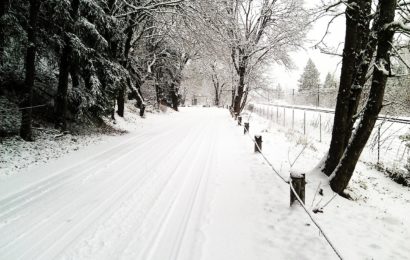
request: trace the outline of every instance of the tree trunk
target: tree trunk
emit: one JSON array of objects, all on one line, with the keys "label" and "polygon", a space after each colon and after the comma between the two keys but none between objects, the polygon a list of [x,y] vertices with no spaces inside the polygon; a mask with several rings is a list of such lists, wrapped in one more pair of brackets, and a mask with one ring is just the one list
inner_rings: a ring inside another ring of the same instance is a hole
[{"label": "tree trunk", "polygon": [[[359,3],[363,0],[349,0],[346,9],[346,28],[345,43],[343,53],[342,66],[340,79],[340,83],[335,111],[334,121],[330,146],[323,170],[326,175],[330,176],[338,164],[343,154],[345,148],[344,143],[345,137],[348,130],[349,122],[348,117],[350,93],[354,72],[355,73],[357,52],[360,46],[359,32],[360,28],[358,24],[359,14]],[[351,9],[350,6],[356,7]]]},{"label": "tree trunk", "polygon": [[248,56],[245,55],[245,51],[241,49],[240,48],[238,52],[239,54],[239,64],[237,74],[238,72],[239,79],[238,86],[234,102],[234,112],[239,114],[241,112],[241,108],[242,100],[244,92],[245,84],[245,79],[246,71],[248,60]]},{"label": "tree trunk", "polygon": [[171,93],[172,108],[176,111],[178,111],[178,97],[176,88],[174,83],[172,83],[171,86],[171,91],[170,95]]},{"label": "tree trunk", "polygon": [[[0,29],[0,66],[2,66],[4,62],[3,59],[3,55],[5,43],[5,27],[3,24]],[[4,0],[0,1],[0,19],[2,19],[5,14],[6,16],[9,6],[9,0]]]},{"label": "tree trunk", "polygon": [[118,108],[117,113],[120,117],[124,117],[125,99],[125,92],[124,87],[122,87],[119,89],[119,93],[117,97],[117,106]]},{"label": "tree trunk", "polygon": [[[376,36],[373,32],[378,31],[379,25],[378,15],[377,14],[373,23],[373,26],[370,30],[370,24],[371,0],[367,4],[364,0],[361,4],[363,4],[359,26],[361,27],[361,46],[357,61],[358,64],[355,75],[353,79],[349,103],[348,115],[347,116],[349,124],[347,129],[344,144],[346,148],[351,137],[353,131],[353,127],[356,120],[355,116],[357,114],[363,88],[366,82],[366,78],[375,50],[377,44],[377,40]],[[379,11],[377,8],[377,12]]]},{"label": "tree trunk", "polygon": [[68,83],[68,79],[70,68],[70,63],[69,59],[71,51],[70,42],[69,44],[69,39],[66,39],[66,43],[63,49],[62,54],[60,59],[59,78],[57,92],[55,102],[55,128],[61,128],[64,132],[67,128],[66,116],[67,114],[67,101]]},{"label": "tree trunk", "polygon": [[[67,109],[68,79],[70,72],[72,63],[70,60],[72,49],[71,42],[68,34],[65,34],[64,39],[65,42],[60,59],[59,78],[58,86],[55,101],[55,128],[61,128],[64,132],[67,128]],[[74,23],[77,19],[78,15],[79,4],[79,0],[71,0],[71,6],[70,15]],[[73,31],[73,25],[69,25],[67,29],[68,33]],[[77,79],[72,77],[73,85],[79,81],[73,82]],[[75,73],[70,74],[75,76]]]},{"label": "tree trunk", "polygon": [[72,83],[72,87],[74,88],[78,88],[80,85],[80,81],[79,77],[78,70],[74,64],[72,64],[71,67],[70,72]]},{"label": "tree trunk", "polygon": [[340,162],[332,176],[330,183],[333,190],[341,195],[349,182],[361,153],[367,142],[370,136],[382,106],[385,88],[390,68],[390,55],[394,31],[392,27],[387,25],[394,21],[396,4],[396,0],[382,0],[379,2],[380,8],[380,21],[381,27],[377,34],[378,41],[376,59],[376,64],[373,73],[372,83],[368,100],[359,124]]},{"label": "tree trunk", "polygon": [[40,5],[40,1],[36,0],[30,0],[29,15],[29,22],[27,32],[27,46],[26,61],[25,68],[26,66],[25,77],[25,86],[24,95],[22,100],[21,105],[25,109],[22,109],[22,118],[20,130],[20,135],[24,140],[29,141],[33,140],[31,125],[32,117],[32,97],[35,75],[35,68],[36,46],[37,22]]},{"label": "tree trunk", "polygon": [[241,109],[241,103],[243,96],[245,84],[245,79],[246,67],[241,65],[239,68],[239,80],[238,87],[235,99],[234,106],[234,112],[239,113],[240,113]]}]

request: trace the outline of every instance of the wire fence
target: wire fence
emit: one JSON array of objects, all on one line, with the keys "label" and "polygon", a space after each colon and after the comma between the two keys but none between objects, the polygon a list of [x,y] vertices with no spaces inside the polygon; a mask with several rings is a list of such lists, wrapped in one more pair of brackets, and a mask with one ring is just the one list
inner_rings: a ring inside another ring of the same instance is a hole
[{"label": "wire fence", "polygon": [[[396,118],[381,116],[378,120],[369,140],[361,156],[361,160],[365,162],[377,165],[378,167],[392,171],[398,171],[405,172],[405,166],[410,154],[409,149],[402,137],[410,132],[410,119],[406,118]],[[298,106],[280,105],[254,104],[253,112],[277,124],[302,134],[309,138],[325,143],[330,143],[333,126],[334,112],[332,109]]]},{"label": "wire fence", "polygon": [[319,231],[321,233],[328,244],[332,249],[339,259],[343,259],[342,255],[341,254],[329,237],[329,236],[323,229],[316,219],[312,214],[298,194],[295,189],[292,183],[292,181],[288,180],[283,176],[279,173],[263,152],[257,141],[253,138],[248,130],[246,130],[247,135],[252,141],[254,143],[257,150],[265,161],[276,175],[281,179],[284,184],[288,184],[290,187],[290,191],[294,194],[296,199],[300,204],[305,212]]}]

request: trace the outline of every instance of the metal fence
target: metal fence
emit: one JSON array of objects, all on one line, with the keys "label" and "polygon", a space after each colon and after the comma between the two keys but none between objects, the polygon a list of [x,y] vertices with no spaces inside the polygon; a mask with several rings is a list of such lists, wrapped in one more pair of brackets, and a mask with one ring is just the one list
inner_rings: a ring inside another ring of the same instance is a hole
[{"label": "metal fence", "polygon": [[[382,168],[394,171],[405,171],[405,166],[407,162],[407,158],[410,156],[409,149],[401,137],[410,132],[410,120],[406,118],[380,117],[363,152],[360,159],[365,162],[377,165]],[[312,139],[325,143],[330,143],[332,130],[333,126],[334,110],[330,109],[298,106],[280,105],[254,104],[253,112],[277,124],[300,133]]]}]

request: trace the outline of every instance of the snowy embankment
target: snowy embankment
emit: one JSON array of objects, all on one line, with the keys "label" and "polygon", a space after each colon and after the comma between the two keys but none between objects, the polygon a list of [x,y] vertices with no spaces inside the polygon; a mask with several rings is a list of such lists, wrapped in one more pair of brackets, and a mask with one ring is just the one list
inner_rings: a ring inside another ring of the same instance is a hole
[{"label": "snowy embankment", "polygon": [[[33,130],[35,138],[35,142],[26,142],[18,136],[6,137],[1,140],[0,147],[0,181],[16,174],[23,172],[22,170],[28,169],[34,166],[40,166],[51,162],[63,156],[91,145],[107,141],[112,138],[130,131],[134,131],[145,126],[148,127],[152,124],[152,119],[158,116],[151,113],[149,119],[144,120],[139,117],[137,109],[130,103],[126,107],[126,118],[117,117],[114,124],[113,120],[106,119],[107,127],[101,128],[90,127],[77,129],[76,133],[70,133],[62,134],[57,130],[51,127],[34,127]],[[20,124],[15,119],[15,124]]]},{"label": "snowy embankment", "polygon": [[[350,201],[337,196],[333,199],[334,194],[330,188],[327,179],[316,167],[328,150],[328,145],[302,135],[296,130],[290,130],[255,114],[244,115],[244,120],[250,122],[251,135],[261,134],[263,138],[263,152],[281,174],[287,175],[292,168],[306,173],[307,182],[306,191],[306,205],[313,209],[323,207],[323,212],[315,215],[334,244],[346,259],[408,259],[410,232],[410,188],[397,184],[383,173],[361,162],[357,165],[355,173],[348,187],[350,193],[356,201]],[[265,176],[264,180],[268,188],[272,182],[281,182],[272,171],[270,176]],[[271,190],[269,196],[276,196],[275,192]],[[322,189],[323,196],[317,193]],[[274,206],[270,201],[270,205]]]},{"label": "snowy embankment", "polygon": [[[300,206],[289,207],[289,186],[277,177],[259,155],[254,153],[252,141],[230,117],[227,110],[214,108],[182,108],[181,112],[163,116],[150,116],[127,134],[103,138],[100,142],[71,153],[49,163],[32,167],[0,181],[0,259],[203,259],[207,260],[290,259],[338,259],[334,253]],[[335,245],[346,259],[394,259],[407,257],[409,235],[409,190],[397,185],[379,173],[361,164],[352,185],[358,201],[350,201],[337,197],[324,208],[324,213],[315,215]],[[262,133],[264,152],[283,176],[287,176],[290,168],[288,161],[293,162],[303,145],[309,144],[294,166],[303,170],[313,168],[322,155],[323,147],[316,143],[310,143],[298,135],[275,128],[259,117],[252,116],[250,122],[251,134]],[[325,178],[315,171],[307,174],[307,205],[310,206],[320,180],[324,196],[317,195],[314,204],[323,205],[333,197]]]}]

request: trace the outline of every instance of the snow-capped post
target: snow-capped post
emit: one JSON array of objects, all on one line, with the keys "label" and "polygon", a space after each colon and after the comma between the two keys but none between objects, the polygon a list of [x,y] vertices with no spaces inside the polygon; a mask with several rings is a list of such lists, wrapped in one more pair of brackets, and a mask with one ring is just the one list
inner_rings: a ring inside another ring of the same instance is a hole
[{"label": "snow-capped post", "polygon": [[242,116],[238,116],[238,125],[241,125],[242,121]]},{"label": "snow-capped post", "polygon": [[305,202],[305,183],[306,185],[305,179],[305,175],[306,174],[295,171],[291,171],[290,176],[291,180],[290,185],[290,206],[292,206],[293,202],[297,200],[297,198],[295,194],[296,193],[297,195],[304,204]]},{"label": "snow-capped post", "polygon": [[259,152],[259,154],[262,150],[262,136],[260,135],[255,135],[255,143],[254,150],[255,152]]},{"label": "snow-capped post", "polygon": [[249,131],[249,122],[245,122],[244,125],[244,134],[248,133]]}]

